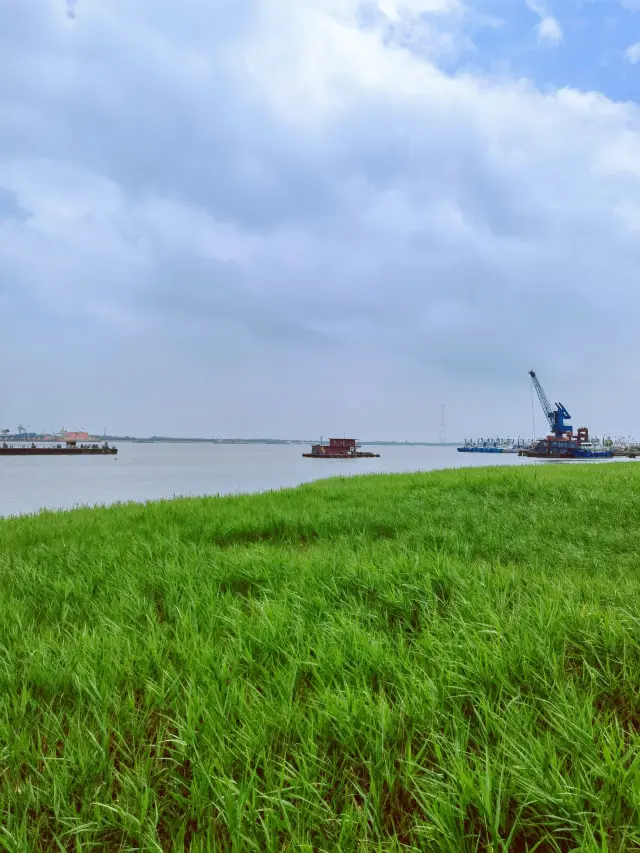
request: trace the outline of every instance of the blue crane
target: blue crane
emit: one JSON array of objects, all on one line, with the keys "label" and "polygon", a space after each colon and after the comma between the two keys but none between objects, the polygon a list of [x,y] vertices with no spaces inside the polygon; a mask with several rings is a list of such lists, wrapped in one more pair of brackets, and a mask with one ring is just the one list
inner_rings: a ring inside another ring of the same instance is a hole
[{"label": "blue crane", "polygon": [[529,373],[546,417],[551,428],[552,433],[558,438],[573,433],[573,428],[570,424],[566,424],[564,420],[570,420],[571,416],[565,407],[560,403],[555,403],[555,409],[552,409],[551,405],[534,371],[529,371]]}]

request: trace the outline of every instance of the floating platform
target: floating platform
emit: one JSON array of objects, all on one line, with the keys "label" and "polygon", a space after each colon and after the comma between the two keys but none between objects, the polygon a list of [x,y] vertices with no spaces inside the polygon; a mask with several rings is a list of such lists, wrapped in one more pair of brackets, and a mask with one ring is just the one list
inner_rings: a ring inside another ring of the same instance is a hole
[{"label": "floating platform", "polygon": [[561,435],[550,435],[529,447],[519,451],[520,456],[531,458],[557,460],[590,460],[609,459],[614,457],[614,449],[593,444],[589,440],[589,435],[586,427],[580,427],[575,437],[570,430]]},{"label": "floating platform", "polygon": [[83,444],[79,445],[74,441],[68,441],[64,445],[46,446],[33,444],[10,445],[5,442],[0,447],[0,456],[16,455],[23,456],[57,456],[96,455],[100,456],[109,455],[115,455],[119,452],[116,447],[106,444]]},{"label": "floating platform", "polygon": [[331,438],[328,445],[321,443],[313,445],[310,452],[301,454],[304,458],[327,459],[342,459],[369,458],[379,458],[380,454],[359,450],[360,445],[355,439],[339,438]]}]

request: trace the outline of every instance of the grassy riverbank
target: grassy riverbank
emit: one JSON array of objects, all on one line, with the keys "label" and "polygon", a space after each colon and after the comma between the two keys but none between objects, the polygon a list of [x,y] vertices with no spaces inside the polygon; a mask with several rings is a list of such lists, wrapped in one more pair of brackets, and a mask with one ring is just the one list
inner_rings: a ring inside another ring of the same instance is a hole
[{"label": "grassy riverbank", "polygon": [[0,850],[387,851],[405,850],[623,851],[640,842],[640,467],[631,464],[468,471],[324,482],[273,495],[229,499],[189,500],[0,521]]}]

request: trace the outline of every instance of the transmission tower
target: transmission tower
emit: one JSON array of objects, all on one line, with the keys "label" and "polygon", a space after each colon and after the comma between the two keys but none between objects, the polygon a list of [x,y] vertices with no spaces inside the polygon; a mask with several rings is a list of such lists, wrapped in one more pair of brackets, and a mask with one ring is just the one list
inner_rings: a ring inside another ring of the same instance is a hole
[{"label": "transmission tower", "polygon": [[445,444],[447,439],[446,429],[445,414],[445,404],[440,404],[440,413],[439,436],[439,441],[441,444]]}]

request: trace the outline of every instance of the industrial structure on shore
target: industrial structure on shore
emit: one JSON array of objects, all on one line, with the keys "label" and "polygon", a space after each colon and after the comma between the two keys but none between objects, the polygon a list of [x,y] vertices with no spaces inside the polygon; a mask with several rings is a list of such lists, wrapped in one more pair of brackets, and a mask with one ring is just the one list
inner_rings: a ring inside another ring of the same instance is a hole
[{"label": "industrial structure on shore", "polygon": [[14,434],[8,429],[0,429],[0,437],[4,441],[13,441],[68,442],[66,441],[94,442],[100,440],[98,436],[90,434],[84,430],[68,431],[64,428],[54,433],[49,433],[43,430],[40,432],[32,432],[20,424]]}]

